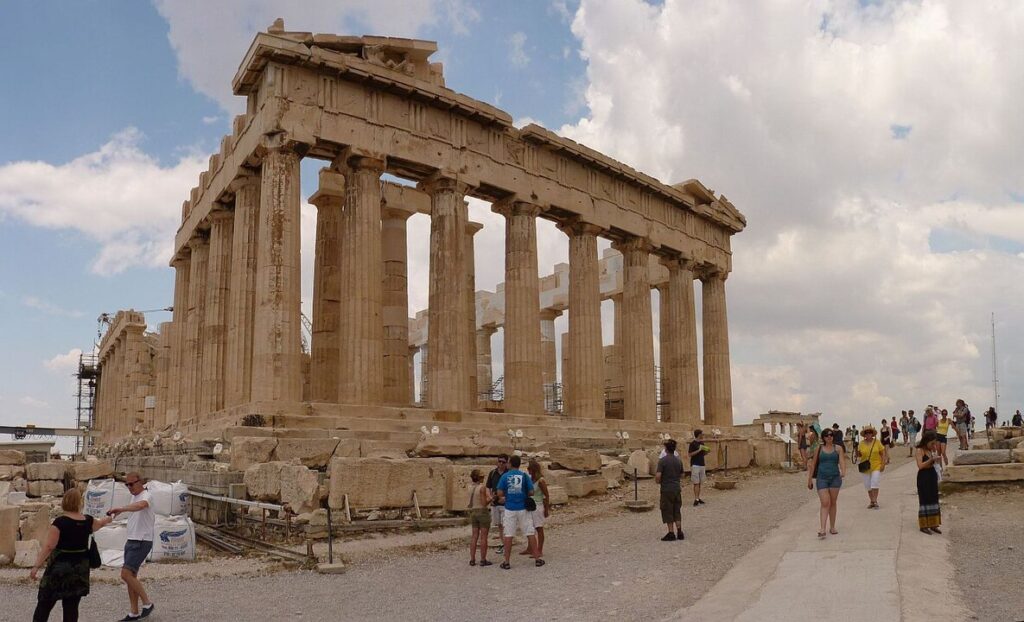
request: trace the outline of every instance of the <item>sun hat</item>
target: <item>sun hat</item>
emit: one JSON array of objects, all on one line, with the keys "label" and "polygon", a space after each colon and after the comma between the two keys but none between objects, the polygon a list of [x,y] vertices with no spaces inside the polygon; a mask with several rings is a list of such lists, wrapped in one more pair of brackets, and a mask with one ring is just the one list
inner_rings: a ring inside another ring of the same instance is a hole
[{"label": "sun hat", "polygon": [[861,434],[874,433],[876,433],[876,428],[871,424],[867,424],[861,428]]}]

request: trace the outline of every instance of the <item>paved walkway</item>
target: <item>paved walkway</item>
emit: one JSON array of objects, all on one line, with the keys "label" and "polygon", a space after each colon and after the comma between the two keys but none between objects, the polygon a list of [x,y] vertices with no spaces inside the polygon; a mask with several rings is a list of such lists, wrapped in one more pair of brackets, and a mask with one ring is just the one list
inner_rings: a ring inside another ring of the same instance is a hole
[{"label": "paved walkway", "polygon": [[820,541],[817,536],[819,502],[816,498],[799,508],[784,524],[775,529],[763,543],[740,559],[716,585],[692,606],[677,612],[668,619],[765,622],[791,620],[801,617],[828,621],[875,622],[931,620],[966,620],[972,617],[951,588],[954,570],[949,558],[946,535],[923,535],[917,528],[916,466],[913,462],[883,473],[878,510],[867,510],[867,496],[855,466],[847,471],[848,485],[840,492],[837,530],[841,533]]}]

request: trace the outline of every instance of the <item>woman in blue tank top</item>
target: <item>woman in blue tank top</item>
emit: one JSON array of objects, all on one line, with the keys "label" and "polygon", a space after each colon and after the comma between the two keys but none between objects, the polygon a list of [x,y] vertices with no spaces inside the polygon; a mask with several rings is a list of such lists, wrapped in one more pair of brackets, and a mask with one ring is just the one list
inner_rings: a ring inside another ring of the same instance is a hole
[{"label": "woman in blue tank top", "polygon": [[844,455],[845,449],[840,445],[835,444],[831,429],[824,429],[821,434],[821,444],[812,456],[807,481],[808,489],[813,490],[816,486],[821,504],[819,516],[820,522],[818,537],[822,539],[826,537],[826,522],[830,523],[830,534],[838,535],[836,528],[837,506],[838,497],[847,466]]}]

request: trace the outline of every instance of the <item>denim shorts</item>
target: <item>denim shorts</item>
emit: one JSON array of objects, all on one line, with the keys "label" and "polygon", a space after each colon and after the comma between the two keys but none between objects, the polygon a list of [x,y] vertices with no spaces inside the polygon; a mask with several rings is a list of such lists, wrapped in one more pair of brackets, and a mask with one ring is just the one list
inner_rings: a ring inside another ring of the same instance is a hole
[{"label": "denim shorts", "polygon": [[130,570],[133,574],[137,574],[143,563],[151,551],[153,545],[152,541],[132,540],[128,540],[125,545],[124,550],[123,568]]},{"label": "denim shorts", "polygon": [[837,488],[837,489],[842,487],[842,478],[839,474],[834,476],[824,476],[826,477],[819,476],[816,480],[816,490]]}]

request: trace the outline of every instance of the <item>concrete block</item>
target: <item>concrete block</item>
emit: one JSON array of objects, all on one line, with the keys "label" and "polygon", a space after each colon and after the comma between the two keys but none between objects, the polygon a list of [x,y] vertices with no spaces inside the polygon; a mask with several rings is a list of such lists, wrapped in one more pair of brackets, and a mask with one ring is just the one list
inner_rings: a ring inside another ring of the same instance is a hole
[{"label": "concrete block", "polygon": [[947,466],[944,472],[944,481],[957,483],[972,482],[985,482],[1018,481],[1024,480],[1024,463],[1011,463],[1009,464],[962,465]]},{"label": "concrete block", "polygon": [[344,438],[339,441],[332,457],[347,457],[356,458],[361,457],[361,441],[358,439]]},{"label": "concrete block", "polygon": [[420,459],[392,460],[377,458],[335,458],[331,460],[329,503],[332,508],[343,508],[343,497],[346,493],[353,508],[395,508],[412,506],[412,497],[415,490],[421,507],[442,507],[446,504],[447,480],[451,472],[451,462],[443,459]]},{"label": "concrete block", "polygon": [[455,457],[465,455],[464,439],[451,434],[426,435],[416,446],[414,451],[417,455],[425,457],[445,457],[450,456]]},{"label": "concrete block", "polygon": [[14,565],[20,568],[30,568],[34,566],[37,560],[41,548],[38,540],[23,540],[15,542],[15,548]]},{"label": "concrete block", "polygon": [[551,461],[566,469],[581,472],[596,472],[600,470],[602,465],[601,460],[601,456],[597,451],[591,450],[560,447],[554,447],[549,450]]},{"label": "concrete block", "polygon": [[246,469],[243,480],[250,498],[261,501],[277,503],[280,499],[281,485],[281,472],[286,463],[280,462],[265,462],[255,464]]},{"label": "concrete block", "polygon": [[327,563],[325,562],[317,564],[316,569],[319,574],[329,574],[327,575],[343,574],[347,569],[346,565],[341,561],[337,561],[333,563]]},{"label": "concrete block", "polygon": [[563,486],[556,486],[548,484],[548,491],[550,498],[549,500],[551,505],[564,505],[569,503],[569,497],[567,491]]},{"label": "concrete block", "polygon": [[464,451],[466,456],[482,457],[497,456],[503,454],[512,455],[513,449],[510,438],[506,436],[478,434],[471,437],[464,445]]},{"label": "concrete block", "polygon": [[607,479],[602,475],[580,475],[569,477],[565,479],[565,488],[568,496],[573,498],[584,497],[596,494],[598,495],[607,493]]},{"label": "concrete block", "polygon": [[45,480],[33,480],[28,482],[28,488],[27,492],[29,497],[58,496],[62,496],[64,492],[63,483],[59,481]]},{"label": "concrete block", "polygon": [[631,453],[624,469],[624,475],[629,478],[633,478],[635,476],[640,479],[646,479],[652,477],[650,463],[650,458],[644,450],[637,450]]},{"label": "concrete block", "polygon": [[295,458],[299,459],[302,465],[308,468],[317,469],[325,469],[339,444],[339,440],[331,438],[284,438],[278,440],[273,456],[273,461],[289,462]]},{"label": "concrete block", "polygon": [[21,510],[20,507],[0,505],[0,555],[5,555],[8,559],[13,560],[15,556],[15,542],[17,541]]},{"label": "concrete block", "polygon": [[616,460],[602,466],[601,473],[609,482],[621,483],[624,476],[624,466],[622,462]]},{"label": "concrete block", "polygon": [[1024,444],[1012,450],[1012,458],[1014,463],[1024,463]]},{"label": "concrete block", "polygon": [[237,437],[232,443],[230,469],[234,471],[245,471],[254,464],[269,462],[278,443],[278,439],[265,437]]},{"label": "concrete block", "polygon": [[63,480],[69,463],[57,461],[49,462],[31,463],[27,465],[26,471],[28,480]]},{"label": "concrete block", "polygon": [[557,469],[551,468],[551,463],[545,462],[542,465],[542,474],[550,486],[560,486],[564,487],[565,483],[565,479],[576,474],[575,472],[563,469]]},{"label": "concrete block", "polygon": [[1010,463],[1012,458],[1010,450],[992,449],[987,450],[973,450],[962,452],[953,459],[953,465],[965,465],[1002,464]]},{"label": "concrete block", "polygon": [[281,468],[280,475],[280,497],[282,504],[288,504],[295,513],[311,512],[319,507],[319,484],[317,472],[301,465],[286,465]]},{"label": "concrete block", "polygon": [[89,462],[72,462],[69,470],[76,481],[87,481],[93,479],[107,478],[114,475],[114,470],[110,463],[106,461],[93,461]]},{"label": "concrete block", "polygon": [[[753,449],[753,461],[755,465],[765,467],[782,465],[786,460],[786,443],[776,439],[766,439],[751,439],[748,441],[751,445]],[[795,453],[798,453],[797,445],[794,441],[792,448]]]},{"label": "concrete block", "polygon": [[41,542],[45,541],[51,522],[49,505],[45,504],[44,506],[27,512],[27,516],[21,521],[21,534],[23,540],[37,540]]},{"label": "concrete block", "polygon": [[10,481],[18,477],[24,478],[26,474],[24,465],[0,465],[0,481]]},{"label": "concrete block", "polygon": [[25,454],[21,451],[10,449],[0,449],[0,465],[25,465]]}]

